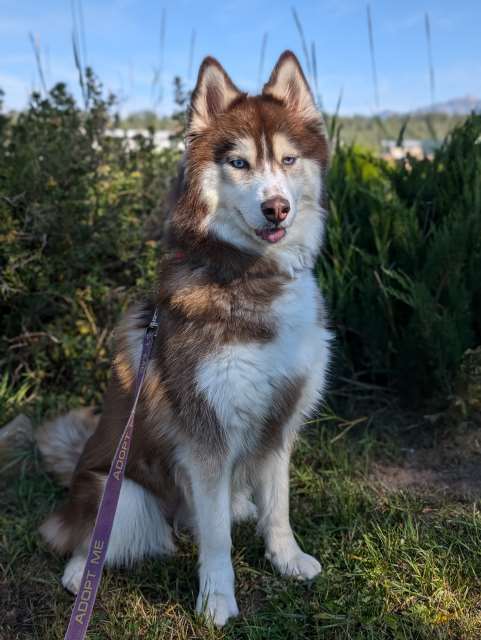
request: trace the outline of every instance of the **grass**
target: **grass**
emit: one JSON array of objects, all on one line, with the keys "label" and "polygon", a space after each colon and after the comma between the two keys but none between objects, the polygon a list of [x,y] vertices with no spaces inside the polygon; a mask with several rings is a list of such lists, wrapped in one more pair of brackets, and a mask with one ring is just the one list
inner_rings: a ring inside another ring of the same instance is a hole
[{"label": "grass", "polygon": [[[195,546],[187,535],[181,536],[176,557],[146,561],[130,570],[106,570],[88,637],[92,640],[137,638],[262,639],[312,638],[341,639],[479,639],[481,631],[481,580],[481,516],[475,503],[459,496],[437,495],[434,488],[391,491],[371,473],[376,463],[402,463],[404,445],[392,429],[385,431],[356,425],[348,434],[344,423],[328,420],[309,426],[298,448],[292,470],[292,521],[302,547],[322,560],[324,572],[312,585],[278,577],[263,556],[263,548],[252,523],[236,527],[234,533],[234,564],[241,617],[218,631],[193,613],[197,585]],[[2,476],[2,508],[0,514],[0,609],[3,619],[0,629],[1,640],[23,638],[62,639],[65,631],[73,598],[59,584],[64,561],[50,552],[40,540],[36,527],[64,493],[45,473],[35,451],[30,451]]]}]

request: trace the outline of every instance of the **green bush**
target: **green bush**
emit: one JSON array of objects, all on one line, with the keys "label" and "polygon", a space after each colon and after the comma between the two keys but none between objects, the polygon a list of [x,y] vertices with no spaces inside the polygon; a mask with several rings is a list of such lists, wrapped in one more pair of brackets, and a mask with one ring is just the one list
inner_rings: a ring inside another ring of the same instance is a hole
[{"label": "green bush", "polygon": [[[85,89],[87,107],[81,109],[61,83],[46,98],[34,93],[27,109],[15,117],[0,116],[0,424],[28,403],[38,415],[71,405],[99,401],[108,375],[110,332],[124,307],[154,282],[166,193],[179,157],[175,150],[155,151],[152,136],[139,139],[135,151],[105,133],[113,119],[114,98],[104,97],[92,73],[87,73]],[[336,146],[328,182],[330,202],[326,246],[318,264],[319,281],[327,296],[338,342],[341,366],[348,375],[393,386],[417,401],[449,390],[464,350],[481,342],[481,117],[475,115],[454,131],[432,160],[410,160],[393,166],[356,147]],[[174,116],[179,123],[185,122],[181,111]]]},{"label": "green bush", "polygon": [[326,247],[318,266],[319,280],[328,297],[332,316],[340,337],[340,351],[344,367],[350,375],[357,374],[369,380],[394,386],[413,402],[450,391],[453,378],[465,350],[481,342],[481,116],[474,115],[455,129],[431,160],[408,158],[400,164],[391,164],[354,147],[337,146],[328,180],[330,207]]},{"label": "green bush", "polygon": [[55,86],[46,98],[33,94],[29,107],[15,119],[0,121],[0,326],[1,341],[0,370],[5,373],[0,392],[3,401],[0,422],[10,416],[21,402],[36,400],[40,411],[50,409],[48,397],[58,404],[99,401],[106,379],[109,365],[108,341],[111,330],[128,298],[138,296],[140,290],[152,285],[157,259],[157,242],[146,234],[146,226],[154,230],[154,238],[159,238],[162,225],[161,216],[167,188],[175,168],[178,153],[173,151],[155,152],[152,137],[139,140],[135,151],[129,150],[123,142],[105,136],[114,103],[113,97],[103,98],[95,77],[87,73],[88,108],[81,110],[62,84]]}]

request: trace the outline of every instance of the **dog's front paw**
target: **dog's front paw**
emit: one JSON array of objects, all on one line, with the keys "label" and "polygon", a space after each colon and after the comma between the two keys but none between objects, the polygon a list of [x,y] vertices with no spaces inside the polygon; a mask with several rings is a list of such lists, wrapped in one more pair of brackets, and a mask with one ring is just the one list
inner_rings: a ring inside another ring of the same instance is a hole
[{"label": "dog's front paw", "polygon": [[303,552],[296,544],[292,549],[286,550],[273,551],[266,553],[266,557],[270,560],[275,567],[282,575],[294,577],[300,580],[312,580],[321,572],[322,568],[317,559]]},{"label": "dog's front paw", "polygon": [[281,571],[284,575],[296,577],[300,580],[311,580],[317,576],[321,572],[322,568],[318,560],[312,556],[301,551],[299,551],[294,557],[289,559],[283,566]]},{"label": "dog's front paw", "polygon": [[197,613],[204,614],[211,618],[216,626],[223,626],[229,618],[236,617],[239,613],[238,607],[233,593],[210,592],[206,595],[199,592],[196,609]]}]

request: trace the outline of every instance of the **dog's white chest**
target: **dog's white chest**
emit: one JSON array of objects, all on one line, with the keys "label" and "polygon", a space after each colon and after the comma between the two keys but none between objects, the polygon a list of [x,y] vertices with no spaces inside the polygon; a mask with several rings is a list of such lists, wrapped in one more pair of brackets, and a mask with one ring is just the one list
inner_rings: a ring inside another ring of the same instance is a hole
[{"label": "dog's white chest", "polygon": [[318,322],[319,293],[311,273],[304,273],[286,286],[285,291],[274,303],[272,311],[277,323],[277,335],[271,342],[263,343],[257,341],[229,344],[198,364],[197,387],[215,411],[220,424],[232,438],[243,438],[246,430],[254,431],[271,409],[275,393],[281,393],[286,381],[301,379],[305,380],[302,401],[306,411],[312,408],[324,383],[324,373],[327,362],[329,334]]}]

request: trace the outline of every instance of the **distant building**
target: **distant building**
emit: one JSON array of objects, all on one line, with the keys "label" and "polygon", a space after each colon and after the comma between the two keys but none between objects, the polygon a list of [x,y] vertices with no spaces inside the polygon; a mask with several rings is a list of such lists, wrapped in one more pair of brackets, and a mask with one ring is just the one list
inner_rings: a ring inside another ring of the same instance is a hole
[{"label": "distant building", "polygon": [[[150,133],[148,129],[127,129],[117,128],[113,129],[107,130],[106,135],[112,138],[124,139],[128,149],[135,149],[137,145],[136,139],[140,136],[146,138],[150,138]],[[156,130],[153,135],[153,140],[154,146],[157,150],[161,150],[172,147],[183,148],[183,143],[174,143],[171,141],[172,131],[166,130]]]},{"label": "distant building", "polygon": [[397,146],[397,141],[388,139],[381,140],[381,154],[383,158],[388,159],[399,160],[407,157],[408,155],[417,159],[428,158],[432,158],[436,149],[440,147],[440,143],[434,140],[426,139],[427,140],[408,139],[404,139],[401,146]]}]

